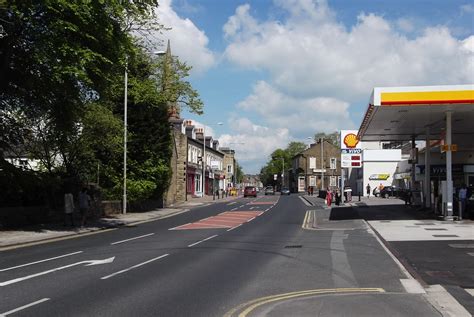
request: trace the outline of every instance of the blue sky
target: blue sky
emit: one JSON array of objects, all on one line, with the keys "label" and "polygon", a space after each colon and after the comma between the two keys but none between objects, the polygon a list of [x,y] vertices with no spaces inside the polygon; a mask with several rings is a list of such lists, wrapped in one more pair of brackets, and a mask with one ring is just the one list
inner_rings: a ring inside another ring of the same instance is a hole
[{"label": "blue sky", "polygon": [[193,67],[190,80],[204,102],[204,115],[198,116],[183,109],[182,117],[196,121],[197,125],[204,124],[221,145],[234,148],[239,162],[247,173],[258,173],[275,149],[285,147],[291,141],[309,142],[307,138],[318,132],[331,132],[343,129],[358,129],[373,87],[394,86],[458,84],[474,83],[474,5],[472,1],[450,0],[270,0],[239,1],[235,0],[162,0],[157,11],[159,21],[172,29],[158,36],[163,40],[170,39],[173,54]]}]

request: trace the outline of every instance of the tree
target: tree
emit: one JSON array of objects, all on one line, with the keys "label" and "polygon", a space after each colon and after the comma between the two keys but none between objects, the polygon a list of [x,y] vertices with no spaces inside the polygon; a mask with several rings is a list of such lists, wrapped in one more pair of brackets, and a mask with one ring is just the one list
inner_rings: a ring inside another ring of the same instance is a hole
[{"label": "tree", "polygon": [[[185,79],[191,68],[174,57],[167,73],[166,90],[162,80],[165,68],[162,60],[150,58],[141,42],[129,34],[144,27],[152,15],[158,0],[123,1],[57,0],[44,1],[20,0],[9,0],[0,10],[0,20],[4,29],[0,38],[0,147],[10,151],[19,148],[42,160],[45,172],[65,178],[74,177],[86,182],[99,178],[110,198],[119,198],[121,193],[123,134],[123,72],[127,59],[129,78],[129,185],[131,199],[142,199],[159,196],[166,187],[169,178],[170,134],[167,105],[171,102],[181,103],[197,114],[202,112],[202,103],[197,93]],[[155,25],[155,29],[163,26]]]},{"label": "tree", "polygon": [[340,135],[338,131],[335,131],[335,132],[328,134],[327,134],[323,132],[319,132],[314,135],[314,140],[316,140],[316,141],[322,138],[327,141],[338,147],[340,147]]},{"label": "tree", "polygon": [[260,174],[261,181],[265,184],[274,184],[277,182],[274,178],[274,174],[281,176],[281,174],[292,166],[292,158],[297,154],[304,150],[307,146],[302,142],[290,142],[286,149],[277,149],[271,154],[270,159],[265,166],[261,169]]}]

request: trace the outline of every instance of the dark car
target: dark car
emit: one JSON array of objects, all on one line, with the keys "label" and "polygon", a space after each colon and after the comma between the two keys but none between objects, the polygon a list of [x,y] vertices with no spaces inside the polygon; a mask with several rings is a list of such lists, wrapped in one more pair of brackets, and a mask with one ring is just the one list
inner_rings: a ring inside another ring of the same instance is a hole
[{"label": "dark car", "polygon": [[267,186],[265,189],[265,195],[274,195],[275,193],[274,188],[271,186]]},{"label": "dark car", "polygon": [[250,196],[257,197],[257,190],[255,186],[248,186],[244,188],[244,197]]},{"label": "dark car", "polygon": [[381,189],[379,194],[381,198],[397,197],[401,197],[402,195],[403,194],[401,189],[395,186],[386,186],[382,189]]},{"label": "dark car", "polygon": [[281,190],[281,195],[290,195],[290,191],[287,187],[283,187]]}]

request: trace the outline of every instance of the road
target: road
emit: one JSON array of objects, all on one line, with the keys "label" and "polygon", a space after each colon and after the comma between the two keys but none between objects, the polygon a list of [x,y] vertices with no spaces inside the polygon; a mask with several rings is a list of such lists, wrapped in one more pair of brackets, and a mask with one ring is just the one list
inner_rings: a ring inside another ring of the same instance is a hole
[{"label": "road", "polygon": [[328,222],[312,228],[303,224],[313,212],[330,217],[323,206],[308,205],[299,195],[283,196],[276,195],[242,199],[194,209],[190,212],[160,220],[56,242],[2,252],[0,256],[0,315],[27,316],[315,316],[353,315],[358,316],[441,316],[399,266],[363,221],[357,219],[338,222],[337,226]]}]

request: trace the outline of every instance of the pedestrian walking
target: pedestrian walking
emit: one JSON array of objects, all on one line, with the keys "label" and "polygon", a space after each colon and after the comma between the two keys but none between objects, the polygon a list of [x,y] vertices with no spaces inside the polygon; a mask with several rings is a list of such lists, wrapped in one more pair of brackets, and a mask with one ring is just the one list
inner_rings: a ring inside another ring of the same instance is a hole
[{"label": "pedestrian walking", "polygon": [[458,220],[462,220],[462,217],[465,212],[466,208],[467,196],[467,192],[468,192],[467,188],[465,184],[462,184],[461,188],[460,188],[458,193],[459,205],[459,211]]},{"label": "pedestrian walking", "polygon": [[79,194],[78,198],[79,202],[79,207],[81,215],[81,226],[85,225],[88,214],[90,207],[90,205],[91,199],[88,193],[87,188],[84,187]]},{"label": "pedestrian walking", "polygon": [[335,193],[335,203],[338,207],[340,205],[341,199],[340,191],[338,188]]},{"label": "pedestrian walking", "polygon": [[326,202],[328,206],[331,206],[332,202],[332,194],[330,189],[328,187],[326,194]]},{"label": "pedestrian walking", "polygon": [[71,193],[65,193],[64,198],[64,214],[65,212],[64,219],[64,225],[67,226],[68,221],[68,219],[71,224],[71,226],[74,226],[74,203],[73,194]]},{"label": "pedestrian walking", "polygon": [[371,188],[370,184],[367,184],[366,188],[366,192],[369,199],[370,198]]},{"label": "pedestrian walking", "polygon": [[314,192],[314,186],[311,186],[310,189],[310,195],[313,196]]}]

